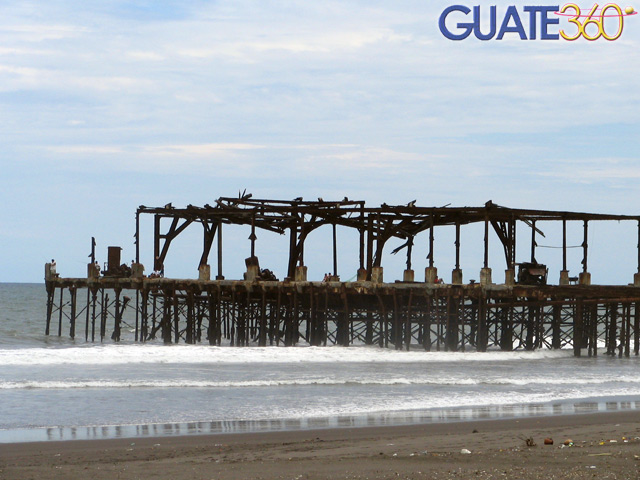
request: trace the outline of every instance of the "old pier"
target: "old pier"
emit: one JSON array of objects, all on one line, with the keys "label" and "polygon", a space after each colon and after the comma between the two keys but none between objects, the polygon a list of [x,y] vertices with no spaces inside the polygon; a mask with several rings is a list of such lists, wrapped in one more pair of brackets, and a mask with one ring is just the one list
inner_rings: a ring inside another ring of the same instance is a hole
[{"label": "old pier", "polygon": [[[65,278],[56,273],[55,263],[44,266],[47,295],[46,334],[68,335],[88,341],[121,340],[123,327],[130,330],[136,343],[158,339],[168,343],[207,343],[213,345],[336,345],[368,344],[394,348],[454,351],[498,349],[517,350],[573,348],[575,355],[597,355],[599,351],[621,356],[638,355],[640,348],[640,247],[638,253],[638,272],[627,285],[592,285],[588,264],[588,223],[599,221],[629,221],[637,223],[640,245],[640,216],[611,215],[507,208],[489,202],[481,207],[421,207],[414,204],[368,208],[363,201],[304,201],[300,198],[290,201],[254,199],[249,194],[235,198],[221,197],[211,206],[178,208],[168,205],[159,208],[139,207],[136,213],[136,259],[130,266],[120,263],[120,247],[109,247],[108,265],[101,273],[93,249],[86,278]],[[164,277],[164,263],[173,240],[192,224],[200,225],[203,231],[203,245],[199,261],[193,262],[199,274],[197,279],[176,279]],[[242,279],[230,280],[223,276],[223,225],[243,225],[250,230],[250,256],[245,260],[246,270]],[[332,227],[333,272],[320,281],[308,281],[304,247],[307,237],[325,224]],[[254,251],[259,229],[290,236],[286,279],[278,280],[272,272],[261,268]],[[547,284],[548,268],[536,262],[536,235],[542,235],[541,222],[560,222],[562,226],[562,267],[557,285]],[[478,282],[464,283],[460,262],[461,228],[470,224],[484,225],[484,259]],[[337,227],[355,230],[358,239],[359,267],[353,281],[341,281],[337,273]],[[449,284],[440,283],[434,257],[434,239],[437,227],[455,227],[455,264]],[[392,253],[406,250],[406,268],[401,279],[385,283],[382,258],[386,242],[394,238],[406,242]],[[578,221],[583,231],[581,271],[577,277],[570,277],[567,267],[567,225]],[[140,215],[153,215],[153,273],[146,277],[140,259]],[[492,229],[503,247],[506,267],[503,284],[495,284],[489,262],[489,238]],[[417,236],[428,245],[427,263],[419,280],[412,268],[412,251]],[[531,239],[531,257],[525,262],[516,261],[516,235],[519,226]],[[217,246],[217,275],[212,280],[209,258],[215,242]]]}]

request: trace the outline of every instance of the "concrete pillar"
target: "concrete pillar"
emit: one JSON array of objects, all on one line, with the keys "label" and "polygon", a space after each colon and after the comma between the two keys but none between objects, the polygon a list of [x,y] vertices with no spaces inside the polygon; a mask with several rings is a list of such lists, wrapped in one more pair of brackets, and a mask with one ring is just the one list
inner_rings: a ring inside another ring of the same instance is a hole
[{"label": "concrete pillar", "polygon": [[298,282],[306,282],[307,280],[307,266],[297,266],[295,272],[295,281]]},{"label": "concrete pillar", "polygon": [[357,281],[359,282],[366,281],[367,279],[367,270],[363,268],[361,268],[357,270]]},{"label": "concrete pillar", "polygon": [[408,270],[404,270],[403,275],[403,282],[414,282],[415,277],[414,272],[414,270],[410,269],[406,269]]},{"label": "concrete pillar", "polygon": [[[140,263],[133,263],[132,266],[132,272],[131,277],[134,278],[140,278],[144,277],[144,265]],[[99,272],[98,270],[98,274],[99,276]]]},{"label": "concrete pillar", "polygon": [[211,272],[210,265],[206,264],[202,265],[200,265],[199,270],[199,280],[202,281],[209,281],[211,277]]},{"label": "concrete pillar", "polygon": [[505,285],[510,286],[514,286],[515,284],[515,269],[506,269],[505,272]]},{"label": "concrete pillar", "polygon": [[640,273],[636,273],[635,275],[634,273],[634,286],[640,286]]},{"label": "concrete pillar", "polygon": [[454,269],[452,272],[452,284],[457,285],[461,285],[463,282],[463,273],[461,269]]},{"label": "concrete pillar", "polygon": [[251,265],[247,266],[247,271],[244,275],[244,280],[247,281],[254,281],[258,278],[260,273],[259,270],[259,266],[257,265]]},{"label": "concrete pillar", "polygon": [[491,268],[482,268],[480,271],[480,284],[484,286],[492,284],[492,272]]},{"label": "concrete pillar", "polygon": [[44,266],[44,279],[47,280],[52,280],[50,279],[55,278],[59,275],[56,271],[56,266],[52,263],[45,263]]},{"label": "concrete pillar", "polygon": [[383,283],[383,267],[374,267],[372,268],[371,281],[374,283]]},{"label": "concrete pillar", "polygon": [[568,285],[570,284],[569,277],[569,271],[567,270],[561,270],[560,273],[559,285]]},{"label": "concrete pillar", "polygon": [[437,267],[426,267],[425,270],[425,282],[428,284],[435,284],[437,280]]},{"label": "concrete pillar", "polygon": [[581,272],[579,275],[579,284],[582,285],[591,285],[591,276],[589,272]]},{"label": "concrete pillar", "polygon": [[[100,277],[100,271],[99,266],[94,263],[88,263],[87,266],[87,278],[90,279],[95,279]],[[132,271],[132,275],[133,277],[133,273]]]}]

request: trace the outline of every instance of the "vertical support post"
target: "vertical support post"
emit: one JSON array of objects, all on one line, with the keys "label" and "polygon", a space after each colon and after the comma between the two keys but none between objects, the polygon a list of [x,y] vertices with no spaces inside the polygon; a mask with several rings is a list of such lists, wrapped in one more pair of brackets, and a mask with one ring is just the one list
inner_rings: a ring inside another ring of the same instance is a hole
[{"label": "vertical support post", "polygon": [[267,333],[266,310],[266,293],[263,288],[261,298],[260,322],[259,335],[259,346],[266,346]]},{"label": "vertical support post", "polygon": [[159,271],[161,268],[159,257],[160,257],[160,222],[161,218],[159,214],[155,214],[154,217],[154,271]]},{"label": "vertical support post", "polygon": [[135,342],[138,342],[139,338],[140,316],[140,291],[137,287],[136,290],[136,307],[135,328]]},{"label": "vertical support post", "polygon": [[582,246],[583,248],[583,260],[582,262],[583,266],[583,271],[585,274],[588,270],[587,264],[588,258],[588,221],[584,220],[584,238]]},{"label": "vertical support post", "polygon": [[252,215],[251,222],[251,233],[250,237],[251,247],[251,258],[255,257],[255,242],[256,238],[255,231],[255,215]]},{"label": "vertical support post", "polygon": [[583,328],[583,299],[580,297],[576,299],[576,303],[574,319],[573,338],[573,349],[575,357],[580,357],[583,338],[582,332]]},{"label": "vertical support post", "polygon": [[334,277],[337,276],[337,239],[336,224],[334,223],[332,224],[333,244],[333,273]]},{"label": "vertical support post", "polygon": [[293,223],[290,228],[290,235],[289,256],[288,277],[293,279],[295,276],[295,269],[297,262],[297,250],[296,246],[297,242],[297,226]]},{"label": "vertical support post", "polygon": [[359,236],[359,268],[364,270],[365,266],[365,225],[364,208],[364,204],[362,204],[361,207],[360,221]]},{"label": "vertical support post", "polygon": [[89,329],[90,306],[90,290],[88,287],[87,290],[86,308],[85,317],[85,342],[88,341]]},{"label": "vertical support post", "polygon": [[536,221],[532,219],[531,235],[532,233],[531,242],[531,263],[536,263],[535,257],[536,241],[535,239],[536,235]]},{"label": "vertical support post", "polygon": [[552,343],[551,348],[556,350],[561,348],[561,322],[562,304],[554,304],[552,308],[553,312],[552,323]]},{"label": "vertical support post", "polygon": [[[136,212],[136,222],[135,243],[136,247],[135,254],[136,263],[140,263],[140,212],[140,208],[138,208]],[[91,263],[95,262],[94,258]]]},{"label": "vertical support post", "polygon": [[141,325],[139,339],[140,342],[145,342],[147,338],[148,332],[148,289],[143,289],[141,293],[142,310],[141,315]]},{"label": "vertical support post", "polygon": [[47,291],[47,301],[46,316],[46,320],[45,335],[49,336],[50,332],[50,327],[54,300],[55,288],[48,283],[46,287]]},{"label": "vertical support post", "polygon": [[509,268],[515,269],[516,256],[516,252],[517,230],[517,226],[516,221],[514,218],[511,222],[512,228],[512,263]]},{"label": "vertical support post", "polygon": [[412,308],[413,290],[410,290],[409,295],[405,325],[405,342],[406,350],[408,351],[410,350],[410,346],[412,334]]},{"label": "vertical support post", "polygon": [[488,244],[489,238],[489,223],[488,216],[485,216],[484,240],[484,257],[483,266],[485,269],[489,268],[488,263],[489,248]]},{"label": "vertical support post", "polygon": [[401,334],[401,323],[399,320],[399,306],[397,297],[397,293],[396,289],[393,289],[393,340],[394,346],[397,351],[402,349],[403,338]]},{"label": "vertical support post", "polygon": [[485,352],[487,348],[488,341],[487,322],[488,314],[488,310],[487,299],[483,291],[479,297],[478,314],[478,319],[477,334],[476,347],[478,352]]},{"label": "vertical support post", "polygon": [[177,293],[175,287],[172,290],[173,315],[174,339],[174,343],[177,344],[179,343],[179,306]]},{"label": "vertical support post", "polygon": [[92,289],[92,298],[91,302],[92,306],[91,307],[92,311],[91,316],[91,341],[95,343],[95,328],[96,318],[97,296],[97,289]]},{"label": "vertical support post", "polygon": [[101,343],[103,342],[106,334],[106,324],[108,309],[109,299],[108,294],[105,294],[105,290],[103,287],[101,290],[101,307],[100,330],[100,339]]},{"label": "vertical support post", "polygon": [[58,337],[61,337],[62,333],[62,327],[63,307],[63,294],[64,288],[61,287],[60,290],[59,312],[58,331]]},{"label": "vertical support post", "polygon": [[71,303],[70,326],[70,336],[73,340],[75,338],[76,322],[76,293],[77,295],[76,287],[70,287]]},{"label": "vertical support post", "polygon": [[456,226],[455,224],[456,229],[455,250],[455,269],[458,270],[460,269],[460,222],[456,220]]},{"label": "vertical support post", "polygon": [[634,307],[634,352],[635,356],[638,356],[640,352],[640,302],[635,302]]},{"label": "vertical support post", "polygon": [[434,267],[434,218],[433,213],[431,213],[430,218],[429,241],[429,267],[432,268]]},{"label": "vertical support post", "polygon": [[194,324],[195,326],[194,317],[194,296],[193,292],[190,288],[187,292],[187,299],[186,297],[187,308],[185,337],[185,341],[187,344],[191,344],[195,343],[194,332]]},{"label": "vertical support post", "polygon": [[638,274],[640,274],[640,219],[638,222],[638,246],[637,244],[638,252],[637,271]]},{"label": "vertical support post", "polygon": [[608,329],[607,348],[607,355],[615,355],[616,344],[617,330],[617,303],[615,303],[610,305],[610,312]]},{"label": "vertical support post", "polygon": [[[563,234],[562,232],[563,237],[562,244],[562,259],[563,265],[562,269],[563,271],[567,271],[567,238],[566,219],[563,219],[562,222]],[[639,260],[640,262],[640,257]]]},{"label": "vertical support post", "polygon": [[[300,216],[300,224],[299,247],[299,254],[298,252],[299,257],[299,261],[298,265],[303,267],[304,263],[304,241],[305,237],[304,220],[304,214]],[[295,270],[294,273],[295,275]]]},{"label": "vertical support post", "polygon": [[367,219],[367,267],[366,265],[367,273],[367,280],[370,280],[372,271],[373,263],[373,243],[374,239],[373,222],[373,218],[371,214],[368,214]]},{"label": "vertical support post", "polygon": [[121,291],[118,287],[115,291],[116,298],[115,301],[115,313],[114,330],[112,335],[112,339],[118,342],[120,341],[121,331],[121,318],[120,297]]},{"label": "vertical support post", "polygon": [[223,260],[222,251],[223,247],[222,226],[223,224],[221,220],[218,222],[217,229],[217,275],[216,279],[220,280],[224,279],[223,274]]}]

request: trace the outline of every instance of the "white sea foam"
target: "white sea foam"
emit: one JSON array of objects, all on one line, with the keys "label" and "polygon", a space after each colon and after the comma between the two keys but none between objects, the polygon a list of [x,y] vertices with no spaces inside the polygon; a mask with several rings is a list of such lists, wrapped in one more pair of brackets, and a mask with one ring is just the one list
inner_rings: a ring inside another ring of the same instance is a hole
[{"label": "white sea foam", "polygon": [[514,352],[470,352],[466,353],[452,352],[398,351],[373,347],[296,347],[292,348],[276,347],[246,347],[242,348],[180,345],[167,346],[149,345],[94,345],[78,347],[7,349],[0,351],[0,365],[85,365],[150,364],[196,364],[219,363],[236,364],[259,363],[400,363],[427,362],[431,363],[446,362],[498,362],[518,360],[533,360],[571,357],[572,353],[565,350],[543,350],[531,352],[520,351]]},{"label": "white sea foam", "polygon": [[[574,379],[567,377],[550,378],[530,376],[526,379],[516,378],[477,378],[463,377],[459,378],[434,376],[421,378],[417,377],[408,378],[404,377],[384,378],[365,377],[360,379],[316,378],[274,379],[234,381],[194,380],[181,378],[157,380],[153,379],[119,380],[44,380],[8,381],[0,382],[0,390],[29,389],[71,389],[94,388],[98,389],[139,388],[240,388],[314,386],[337,386],[341,387],[356,386],[442,386],[446,387],[467,386],[557,386],[584,387],[588,385],[597,386],[612,382],[607,377]],[[625,375],[617,378],[615,384],[621,386],[640,386],[640,376]]]}]

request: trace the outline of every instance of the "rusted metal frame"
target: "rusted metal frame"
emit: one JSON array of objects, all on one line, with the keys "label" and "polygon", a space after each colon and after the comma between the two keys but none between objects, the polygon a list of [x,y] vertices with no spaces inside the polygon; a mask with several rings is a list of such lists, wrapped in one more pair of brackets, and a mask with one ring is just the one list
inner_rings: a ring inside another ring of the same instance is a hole
[{"label": "rusted metal frame", "polygon": [[102,299],[101,301],[100,324],[100,341],[103,342],[106,335],[106,323],[108,310],[108,306],[109,298],[107,293],[105,293],[105,289],[103,287],[101,290],[101,295]]},{"label": "rusted metal frame", "polygon": [[340,345],[345,346],[349,346],[350,342],[349,333],[349,326],[350,312],[348,298],[348,294],[344,284],[342,284],[342,288],[341,295],[343,303],[343,314],[340,320],[342,325],[342,335],[338,335],[338,338],[340,338]]},{"label": "rusted metal frame", "polygon": [[[171,242],[175,238],[191,224],[193,220],[189,218],[183,219],[184,221],[182,225],[178,226],[180,219],[178,216],[174,216],[169,230],[164,234],[160,233],[160,220],[164,217],[156,215],[155,219],[154,238],[154,270],[162,270],[164,265],[164,261],[168,252]],[[164,243],[160,250],[160,240],[164,238]]]},{"label": "rusted metal frame", "polygon": [[147,338],[148,330],[148,303],[149,299],[148,296],[149,292],[148,288],[143,286],[141,292],[141,319],[139,336],[138,338],[140,342],[145,342]]},{"label": "rusted metal frame", "polygon": [[582,345],[581,344],[583,336],[583,323],[584,319],[583,314],[583,303],[582,298],[578,297],[576,300],[576,304],[574,320],[573,341],[573,349],[575,357],[580,357]]},{"label": "rusted metal frame", "polygon": [[559,304],[554,304],[552,307],[553,311],[552,332],[552,340],[551,349],[560,349],[562,345],[561,344],[561,320],[562,306]]},{"label": "rusted metal frame", "polygon": [[630,344],[629,340],[630,336],[630,305],[627,303],[622,304],[622,309],[621,330],[619,346],[619,355],[620,359],[622,356],[629,357],[630,355]]},{"label": "rusted metal frame", "polygon": [[203,252],[199,263],[199,267],[208,264],[208,259],[211,250],[218,226],[218,223],[214,223],[202,222],[203,228]]},{"label": "rusted metal frame", "polygon": [[366,266],[367,274],[366,279],[371,281],[371,276],[373,264],[373,254],[374,232],[374,221],[373,217],[370,213],[366,218],[367,233],[366,258]]},{"label": "rusted metal frame", "polygon": [[478,321],[477,336],[476,347],[477,351],[481,352],[485,352],[487,350],[488,338],[488,310],[486,306],[487,300],[485,292],[481,292],[479,297],[478,314]]},{"label": "rusted metal frame", "polygon": [[427,290],[424,290],[423,293],[425,301],[425,309],[422,321],[421,337],[423,349],[426,351],[430,351],[432,346],[431,337],[431,326],[432,304],[432,297]]},{"label": "rusted metal frame", "polygon": [[235,347],[236,343],[236,329],[237,325],[236,323],[238,318],[239,312],[237,312],[236,289],[232,286],[231,293],[231,302],[227,304],[227,312],[226,316],[228,337],[230,340],[230,345]]},{"label": "rusted metal frame", "polygon": [[64,288],[60,288],[60,295],[58,311],[58,337],[62,337],[62,327],[63,307],[64,307],[63,296]]},{"label": "rusted metal frame", "polygon": [[432,268],[434,267],[434,226],[435,228],[433,212],[430,216],[429,240],[429,251],[428,255],[429,263],[429,267]]},{"label": "rusted metal frame", "polygon": [[379,305],[380,309],[380,327],[379,346],[382,347],[388,347],[388,338],[387,331],[388,333],[387,320],[387,313],[385,305],[382,297],[378,291],[375,292]]},{"label": "rusted metal frame", "polygon": [[583,272],[587,272],[588,270],[587,262],[588,260],[588,221],[584,220],[583,229],[584,227],[584,237],[582,246],[583,248],[583,259],[581,263],[582,263],[583,267]]},{"label": "rusted metal frame", "polygon": [[[358,228],[359,234],[359,269],[365,269],[365,242],[366,222],[366,218],[363,210],[364,208],[364,203],[360,210],[360,217],[359,221],[360,225]],[[639,250],[640,252],[640,245]]]},{"label": "rusted metal frame", "polygon": [[98,287],[92,287],[91,290],[91,342],[95,342],[96,324],[97,297]]},{"label": "rusted metal frame", "polygon": [[179,324],[179,307],[178,296],[174,285],[171,292],[172,298],[172,303],[173,325],[173,342],[178,345],[179,342],[180,335]]},{"label": "rusted metal frame", "polygon": [[456,221],[455,228],[455,243],[454,241],[455,249],[455,269],[458,270],[460,269],[460,248],[461,244],[460,240],[461,236],[461,226],[459,221]]},{"label": "rusted metal frame", "polygon": [[336,278],[338,274],[337,246],[337,235],[336,228],[337,228],[335,223],[332,223],[332,236],[333,258],[333,274]]},{"label": "rusted metal frame", "polygon": [[89,336],[90,316],[91,294],[91,290],[88,286],[87,289],[86,305],[85,320],[85,342],[88,341]]},{"label": "rusted metal frame", "polygon": [[121,326],[122,316],[120,294],[121,296],[121,289],[117,288],[119,289],[115,289],[115,307],[114,326],[114,330],[111,337],[114,341],[119,342],[121,337]]},{"label": "rusted metal frame", "polygon": [[281,321],[282,295],[282,287],[283,286],[279,285],[277,291],[276,315],[275,318],[275,332],[274,330],[276,341],[276,345],[279,346],[281,337],[280,332],[281,331],[280,326]]},{"label": "rusted metal frame", "polygon": [[71,307],[70,318],[70,338],[73,339],[75,338],[76,320],[76,287],[70,287],[69,290],[71,299],[70,300]]},{"label": "rusted metal frame", "polygon": [[[490,222],[495,232],[502,244],[505,256],[505,260],[507,268],[511,268],[511,266],[514,261],[514,257],[512,256],[513,248],[513,242],[514,240],[511,234],[511,222],[492,219]],[[488,232],[485,236],[488,243]]]},{"label": "rusted metal frame", "polygon": [[640,302],[634,302],[633,327],[634,349],[634,355],[637,356],[640,354]]},{"label": "rusted metal frame", "polygon": [[[567,221],[564,217],[562,220],[562,260],[563,268],[562,266],[563,271],[567,271]],[[639,251],[640,253],[640,248]]]},{"label": "rusted metal frame", "polygon": [[609,315],[607,329],[607,336],[606,340],[607,348],[607,355],[615,355],[617,336],[617,317],[618,319],[617,303],[609,304]]},{"label": "rusted metal frame", "polygon": [[393,332],[392,339],[394,346],[396,350],[401,350],[403,342],[402,327],[400,320],[400,316],[398,311],[400,307],[397,297],[397,293],[396,289],[392,289],[393,309]]},{"label": "rusted metal frame", "polygon": [[185,343],[190,344],[195,343],[194,326],[195,315],[194,308],[194,296],[193,292],[190,288],[187,293],[186,305],[187,305],[186,323],[185,338]]},{"label": "rusted metal frame", "polygon": [[409,351],[412,337],[412,326],[413,322],[412,313],[413,290],[410,290],[408,299],[407,304],[407,310],[405,324],[404,328],[405,332],[405,346],[407,351]]},{"label": "rusted metal frame", "polygon": [[489,231],[488,224],[489,226],[489,221],[488,214],[485,218],[484,239],[484,249],[483,268],[487,269],[489,264]]},{"label": "rusted metal frame", "polygon": [[535,223],[536,225],[536,220],[532,220],[531,222],[532,226],[531,231],[531,260],[530,258],[531,263],[536,263],[535,255],[536,249],[537,243],[536,245],[536,240],[535,233],[536,235],[536,230]]},{"label": "rusted metal frame", "polygon": [[322,345],[325,346],[327,345],[328,327],[328,322],[329,300],[329,292],[325,287],[324,292],[325,296],[324,297],[324,308],[323,312],[322,333]]},{"label": "rusted metal frame", "polygon": [[259,346],[266,346],[267,342],[267,335],[268,331],[267,320],[267,304],[266,291],[263,287],[261,290],[260,313],[260,317],[259,338],[258,342]]}]

